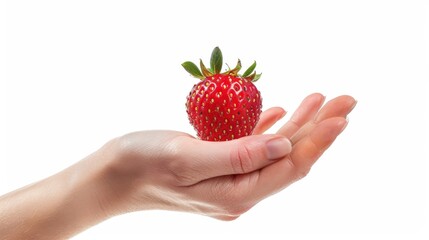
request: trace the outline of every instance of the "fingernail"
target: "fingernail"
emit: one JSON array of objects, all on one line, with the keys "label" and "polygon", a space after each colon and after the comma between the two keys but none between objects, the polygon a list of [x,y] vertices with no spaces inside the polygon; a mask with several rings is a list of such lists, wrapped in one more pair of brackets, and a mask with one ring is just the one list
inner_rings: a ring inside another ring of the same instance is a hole
[{"label": "fingernail", "polygon": [[347,126],[349,122],[349,118],[347,117],[344,122],[339,123],[339,125],[341,128],[340,133],[344,131],[344,130]]},{"label": "fingernail", "polygon": [[291,147],[292,149],[291,143],[287,138],[283,137],[278,137],[268,141],[266,144],[267,152],[267,157],[272,160],[277,159],[283,157],[291,152]]},{"label": "fingernail", "polygon": [[326,100],[327,95],[326,97],[326,95],[322,95],[321,103],[322,102],[323,104]]},{"label": "fingernail", "polygon": [[278,120],[282,119],[287,113],[287,111],[283,110],[283,112],[281,116],[279,116]]},{"label": "fingernail", "polygon": [[352,104],[351,110],[353,110],[356,106],[358,102],[356,99],[353,105]]}]

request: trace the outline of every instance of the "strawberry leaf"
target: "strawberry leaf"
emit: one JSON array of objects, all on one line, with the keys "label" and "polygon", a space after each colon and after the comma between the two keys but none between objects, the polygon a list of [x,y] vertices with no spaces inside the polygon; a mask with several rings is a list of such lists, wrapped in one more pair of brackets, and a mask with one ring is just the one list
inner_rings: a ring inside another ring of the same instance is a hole
[{"label": "strawberry leaf", "polygon": [[210,61],[210,68],[214,74],[217,74],[221,72],[221,70],[223,63],[223,59],[221,51],[219,48],[220,47],[215,47],[212,53]]},{"label": "strawberry leaf", "polygon": [[259,80],[262,74],[263,73],[259,74],[256,74],[254,78],[253,77],[252,82],[255,82]]},{"label": "strawberry leaf", "polygon": [[243,78],[244,76],[244,78],[249,76],[254,70],[256,67],[256,61],[254,61],[254,63],[246,70],[242,76]]},{"label": "strawberry leaf", "polygon": [[250,75],[246,77],[244,78],[246,78],[252,81],[252,83],[256,75],[256,71],[254,72]]},{"label": "strawberry leaf", "polygon": [[203,79],[204,77],[199,69],[193,62],[188,61],[183,63],[182,64],[182,65],[186,71],[196,78]]},{"label": "strawberry leaf", "polygon": [[200,58],[200,67],[203,75],[206,77],[212,76],[214,74],[209,70],[207,69],[203,63],[203,62]]}]

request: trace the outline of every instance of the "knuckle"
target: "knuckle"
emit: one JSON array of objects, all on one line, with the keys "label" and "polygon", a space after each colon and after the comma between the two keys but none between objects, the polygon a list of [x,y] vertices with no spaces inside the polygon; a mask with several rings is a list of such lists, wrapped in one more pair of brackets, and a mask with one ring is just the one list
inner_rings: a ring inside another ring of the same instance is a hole
[{"label": "knuckle", "polygon": [[180,149],[183,149],[185,146],[180,142],[173,141],[166,145],[163,151],[163,159],[165,160],[161,167],[162,168],[166,168],[170,174],[174,185],[181,186],[186,186],[192,184],[196,182],[199,171],[196,167],[195,163],[189,159],[182,156]]},{"label": "knuckle", "polygon": [[251,151],[245,144],[239,143],[241,144],[237,144],[237,146],[234,151],[231,152],[231,164],[234,171],[240,173],[247,173],[252,171],[254,167],[253,159],[252,156]]},{"label": "knuckle", "polygon": [[306,177],[309,173],[311,169],[311,166],[299,165],[295,164],[292,160],[292,159],[289,158],[287,162],[291,165],[291,167],[294,171],[294,177],[295,181],[301,180],[302,179]]}]

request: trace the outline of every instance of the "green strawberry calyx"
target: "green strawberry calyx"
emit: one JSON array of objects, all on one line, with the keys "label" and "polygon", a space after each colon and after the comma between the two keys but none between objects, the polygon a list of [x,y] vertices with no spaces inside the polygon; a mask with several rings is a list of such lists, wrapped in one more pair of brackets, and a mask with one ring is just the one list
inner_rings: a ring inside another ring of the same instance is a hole
[{"label": "green strawberry calyx", "polygon": [[261,74],[257,74],[255,70],[256,66],[256,61],[242,74],[238,74],[242,66],[239,58],[235,68],[229,69],[225,72],[221,73],[221,71],[223,64],[223,58],[222,53],[219,47],[215,47],[212,52],[210,60],[210,68],[206,68],[201,58],[199,64],[200,68],[192,62],[188,61],[181,63],[185,70],[193,76],[201,80],[216,74],[222,74],[234,76],[238,76],[249,80],[250,81],[255,82],[261,78]]}]

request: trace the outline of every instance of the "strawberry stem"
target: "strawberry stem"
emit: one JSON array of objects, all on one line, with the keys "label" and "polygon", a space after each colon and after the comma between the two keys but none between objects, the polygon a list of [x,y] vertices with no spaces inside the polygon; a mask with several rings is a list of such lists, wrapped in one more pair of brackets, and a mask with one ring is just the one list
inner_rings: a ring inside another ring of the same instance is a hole
[{"label": "strawberry stem", "polygon": [[237,75],[241,68],[242,67],[240,59],[238,59],[237,64],[235,68],[228,71],[225,73],[227,74],[235,76]]}]

